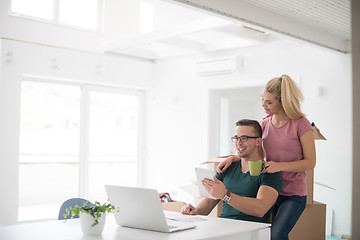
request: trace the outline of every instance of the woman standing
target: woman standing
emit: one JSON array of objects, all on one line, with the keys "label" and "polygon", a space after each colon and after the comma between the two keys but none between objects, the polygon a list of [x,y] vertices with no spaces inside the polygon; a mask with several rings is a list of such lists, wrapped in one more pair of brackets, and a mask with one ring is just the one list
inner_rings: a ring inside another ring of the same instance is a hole
[{"label": "woman standing", "polygon": [[[282,75],[281,77],[272,79],[266,84],[262,96],[262,107],[269,116],[261,121],[261,125],[263,132],[263,148],[266,160],[264,164],[265,168],[265,172],[271,173],[280,172],[283,186],[277,201],[274,206],[271,234],[271,240],[278,240],[289,239],[288,235],[298,220],[306,206],[307,195],[306,176],[305,171],[315,168],[316,160],[315,144],[311,125],[301,110],[299,101],[303,100],[303,96],[293,80],[287,75]],[[224,172],[233,161],[238,161],[237,156],[232,156],[220,163],[217,169],[218,172]]]}]

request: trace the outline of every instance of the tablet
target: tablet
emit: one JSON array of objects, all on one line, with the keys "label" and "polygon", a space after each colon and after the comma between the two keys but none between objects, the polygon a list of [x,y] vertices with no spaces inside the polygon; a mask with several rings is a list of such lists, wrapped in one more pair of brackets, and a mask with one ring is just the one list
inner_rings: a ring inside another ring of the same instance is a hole
[{"label": "tablet", "polygon": [[209,179],[213,181],[213,179],[214,175],[212,170],[208,169],[207,169],[196,167],[195,169],[197,180],[198,187],[200,195],[204,197],[209,197],[207,198],[216,199],[210,195],[205,188],[201,182],[204,178]]}]

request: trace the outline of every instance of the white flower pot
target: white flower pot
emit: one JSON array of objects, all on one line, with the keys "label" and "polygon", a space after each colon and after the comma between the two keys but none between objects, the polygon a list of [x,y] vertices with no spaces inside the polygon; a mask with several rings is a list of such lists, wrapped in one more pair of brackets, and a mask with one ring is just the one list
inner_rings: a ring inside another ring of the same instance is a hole
[{"label": "white flower pot", "polygon": [[105,225],[106,215],[106,213],[103,213],[101,217],[98,220],[99,223],[97,225],[93,226],[92,226],[94,222],[94,218],[89,214],[80,212],[79,216],[80,218],[81,227],[85,235],[101,235]]}]

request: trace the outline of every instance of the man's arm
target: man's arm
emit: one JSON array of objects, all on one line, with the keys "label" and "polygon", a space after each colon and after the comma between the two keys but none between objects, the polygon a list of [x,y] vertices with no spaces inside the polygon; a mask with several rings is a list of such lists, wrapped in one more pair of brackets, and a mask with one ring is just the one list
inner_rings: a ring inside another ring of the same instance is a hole
[{"label": "man's arm", "polygon": [[203,198],[196,207],[194,207],[190,204],[187,204],[181,211],[182,214],[191,215],[208,215],[212,210],[219,202],[221,200],[217,199]]},{"label": "man's arm", "polygon": [[256,198],[242,197],[235,194],[231,193],[231,197],[229,201],[228,200],[228,204],[240,211],[248,215],[250,215],[258,217],[263,217],[268,211],[275,203],[277,199],[278,195],[278,192],[273,188],[269,186],[264,185],[260,187],[258,192]]},{"label": "man's arm", "polygon": [[[256,198],[244,197],[239,196],[233,193],[230,194],[230,199],[227,203],[238,210],[248,215],[259,217],[263,217],[266,213],[275,203],[277,199],[278,195],[277,190],[271,187],[266,185],[262,185],[259,189]],[[222,199],[227,191],[223,183],[214,177],[214,182],[207,179],[204,179],[202,182],[207,190],[213,198]]]}]

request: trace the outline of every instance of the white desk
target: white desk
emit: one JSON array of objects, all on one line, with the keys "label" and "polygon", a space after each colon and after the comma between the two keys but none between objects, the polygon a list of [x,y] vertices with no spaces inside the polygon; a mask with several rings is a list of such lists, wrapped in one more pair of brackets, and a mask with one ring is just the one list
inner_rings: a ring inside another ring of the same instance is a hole
[{"label": "white desk", "polygon": [[69,220],[65,222],[62,220],[56,220],[40,222],[25,223],[0,227],[0,240],[7,240],[82,240],[113,240],[140,239],[163,240],[163,239],[176,240],[205,239],[219,239],[223,240],[227,239],[256,240],[270,240],[270,224],[257,223],[251,222],[208,217],[206,221],[199,221],[194,223],[198,226],[194,229],[171,233],[162,233],[156,232],[122,227],[117,225],[112,214],[107,216],[104,230],[101,236],[87,236],[83,235],[80,224],[79,219]]}]

